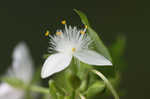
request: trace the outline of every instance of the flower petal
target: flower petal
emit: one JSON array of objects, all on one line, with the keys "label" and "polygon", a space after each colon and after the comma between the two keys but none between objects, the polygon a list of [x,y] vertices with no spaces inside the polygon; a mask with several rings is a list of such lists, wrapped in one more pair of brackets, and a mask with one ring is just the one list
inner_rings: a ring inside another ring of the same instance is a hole
[{"label": "flower petal", "polygon": [[77,52],[73,55],[81,61],[88,64],[93,65],[112,65],[112,63],[107,59],[103,56],[94,51],[88,50],[82,50],[84,51]]},{"label": "flower petal", "polygon": [[11,76],[16,77],[21,80],[22,80],[27,83],[31,81],[32,80],[33,72],[34,72],[33,63],[32,57],[31,57],[29,49],[25,42],[20,42],[15,48],[13,52],[12,59],[13,59],[12,64],[12,70],[13,74],[9,76]]},{"label": "flower petal", "polygon": [[41,76],[43,78],[45,78],[52,75],[53,74],[63,70],[67,67],[68,67],[71,61],[72,57],[72,55],[70,55],[62,53],[56,53],[58,54],[53,54],[47,58],[47,59],[44,64],[42,69]]},{"label": "flower petal", "polygon": [[24,94],[25,94],[23,90],[20,90],[12,87],[6,83],[1,83],[0,86],[0,99],[13,99],[11,98],[16,99],[23,99],[24,98]]}]

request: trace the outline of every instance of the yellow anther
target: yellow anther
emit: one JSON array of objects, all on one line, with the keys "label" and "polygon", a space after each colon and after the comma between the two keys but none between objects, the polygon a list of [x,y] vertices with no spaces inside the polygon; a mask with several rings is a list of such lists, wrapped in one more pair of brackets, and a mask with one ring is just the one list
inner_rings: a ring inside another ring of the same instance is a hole
[{"label": "yellow anther", "polygon": [[75,52],[76,50],[76,48],[72,48],[72,52]]},{"label": "yellow anther", "polygon": [[80,32],[83,36],[85,33],[85,31],[81,30]]},{"label": "yellow anther", "polygon": [[48,29],[45,33],[45,36],[49,36],[50,32]]},{"label": "yellow anther", "polygon": [[66,24],[66,20],[64,20],[60,22],[63,24]]},{"label": "yellow anther", "polygon": [[56,35],[60,36],[62,33],[63,32],[56,32]]},{"label": "yellow anther", "polygon": [[86,24],[85,26],[86,30],[88,27]]}]

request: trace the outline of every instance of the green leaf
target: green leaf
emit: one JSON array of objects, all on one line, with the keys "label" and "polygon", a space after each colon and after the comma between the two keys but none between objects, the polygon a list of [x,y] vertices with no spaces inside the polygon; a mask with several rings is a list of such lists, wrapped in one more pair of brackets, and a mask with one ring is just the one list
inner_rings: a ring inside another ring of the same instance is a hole
[{"label": "green leaf", "polygon": [[94,99],[91,97],[93,97],[97,94],[103,92],[105,88],[105,85],[103,81],[95,81],[95,83],[94,83],[90,86],[89,87],[85,93],[85,95],[86,95],[88,99]]},{"label": "green leaf", "polygon": [[88,19],[84,13],[78,10],[74,9],[74,10],[80,17],[83,24],[90,26]]},{"label": "green leaf", "polygon": [[92,29],[85,14],[82,12],[78,10],[74,9],[74,10],[80,17],[83,24],[88,26],[87,30],[89,34],[89,36],[93,39],[95,44],[96,44],[96,49],[105,57],[111,61],[112,61],[112,59],[109,52],[107,48],[102,41],[98,35],[98,33],[94,32],[96,31]]},{"label": "green leaf", "polygon": [[91,38],[95,41],[96,49],[105,57],[111,61],[112,61],[112,59],[109,52],[107,48],[102,41],[98,35],[95,31],[96,30],[93,30],[90,26],[88,29],[88,32]]},{"label": "green leaf", "polygon": [[126,44],[126,37],[122,35],[119,35],[116,40],[115,43],[112,44],[111,48],[112,56],[115,61],[119,61],[117,60],[120,59],[120,58],[124,53],[125,48]]},{"label": "green leaf", "polygon": [[27,84],[25,83],[21,80],[16,78],[8,77],[4,77],[2,78],[1,79],[1,80],[7,83],[12,86],[12,87],[21,89],[26,91],[30,91],[37,92],[45,94],[49,94],[49,92],[48,88],[45,88],[40,86]]},{"label": "green leaf", "polygon": [[77,76],[82,80],[83,79],[87,78],[87,76],[90,70],[93,69],[92,66],[89,65],[82,62],[78,63],[81,65],[77,66],[78,68]]},{"label": "green leaf", "polygon": [[73,90],[71,82],[71,77],[73,76],[72,72],[67,69],[65,70],[60,72],[53,76],[53,79],[57,87],[58,88],[62,91],[67,94],[71,94],[71,93]]},{"label": "green leaf", "polygon": [[50,80],[49,83],[50,94],[52,98],[53,99],[63,99],[64,97],[63,96],[56,87],[55,82],[52,80]]},{"label": "green leaf", "polygon": [[81,82],[79,89],[81,92],[85,91],[87,89],[88,85],[88,81],[89,77],[88,79],[89,73],[89,72],[92,68],[93,67],[89,65],[81,62],[80,62],[78,67],[77,65],[78,69],[77,67],[78,70],[76,75],[77,75]]},{"label": "green leaf", "polygon": [[109,78],[109,80],[113,86],[117,89],[119,87],[121,78],[120,76],[122,75],[118,72],[116,72],[115,75],[115,77],[111,78]]},{"label": "green leaf", "polygon": [[20,80],[16,78],[8,77],[3,77],[2,80],[3,81],[16,88],[26,88],[26,87],[23,81]]},{"label": "green leaf", "polygon": [[124,60],[124,59],[123,55],[124,57],[124,53],[126,45],[126,37],[123,35],[119,35],[116,40],[112,45],[110,48],[111,50],[110,49],[113,58],[113,62],[114,64],[115,70],[121,71],[124,70],[124,67],[126,64]]},{"label": "green leaf", "polygon": [[49,82],[49,86],[50,94],[53,99],[57,99],[57,95],[56,92],[57,94],[57,89],[56,88],[53,80],[50,80]]}]

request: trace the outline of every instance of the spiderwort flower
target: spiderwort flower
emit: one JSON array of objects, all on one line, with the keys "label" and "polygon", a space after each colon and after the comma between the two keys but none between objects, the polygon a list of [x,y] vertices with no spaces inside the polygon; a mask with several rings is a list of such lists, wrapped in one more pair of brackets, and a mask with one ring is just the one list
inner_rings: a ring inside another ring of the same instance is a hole
[{"label": "spiderwort flower", "polygon": [[30,54],[30,52],[27,45],[25,44],[27,43],[22,42],[20,43],[16,46],[14,50],[12,60],[13,58],[12,62],[13,60],[12,65],[12,75],[19,79],[24,81],[26,83],[30,83],[30,82],[32,79],[34,70],[33,66],[33,62],[32,58]]},{"label": "spiderwort flower", "polygon": [[[30,55],[28,48],[24,42],[20,43],[19,43],[15,48],[13,52],[12,59],[13,60],[12,63],[12,67],[10,68],[9,69],[6,75],[6,76],[11,77],[13,77],[21,80],[25,83],[29,83],[32,79],[33,75],[33,62]],[[15,88],[8,84],[4,82],[3,81],[0,85],[0,99],[24,99],[25,92],[23,91],[25,90],[22,90]]]},{"label": "spiderwort flower", "polygon": [[57,30],[56,35],[53,36],[49,35],[50,39],[50,44],[52,45],[48,48],[51,50],[57,52],[55,53],[54,53],[47,58],[43,66],[41,73],[41,77],[43,78],[47,78],[47,77],[52,75],[53,74],[61,71],[68,67],[71,62],[72,58],[74,57],[82,62],[87,63],[85,64],[96,65],[112,65],[112,63],[110,61],[100,54],[92,50],[90,50],[89,46],[92,42],[92,41],[86,32],[87,26],[85,26],[85,29],[77,29],[77,27],[71,27],[70,25],[68,29],[68,26],[66,24],[66,21],[62,21],[62,25],[63,23],[65,25],[65,29],[63,30]]}]

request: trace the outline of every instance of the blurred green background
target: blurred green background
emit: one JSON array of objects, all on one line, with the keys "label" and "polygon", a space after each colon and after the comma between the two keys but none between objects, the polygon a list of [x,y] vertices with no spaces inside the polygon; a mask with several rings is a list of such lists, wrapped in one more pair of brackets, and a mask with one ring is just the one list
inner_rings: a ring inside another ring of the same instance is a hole
[{"label": "blurred green background", "polygon": [[91,23],[93,28],[98,32],[99,32],[101,37],[107,46],[110,46],[115,40],[118,34],[122,34],[126,36],[127,40],[125,56],[124,56],[128,65],[123,74],[121,88],[126,90],[126,94],[123,98],[122,96],[121,99],[148,99],[150,96],[149,92],[150,90],[150,83],[149,74],[150,76],[149,58],[148,53],[149,55],[150,29],[150,7],[148,2],[133,0],[89,0],[67,0],[69,1],[63,0],[36,0],[32,1],[22,0],[12,0],[0,2],[0,73],[3,74],[6,70],[6,69],[11,63],[11,54],[15,45],[19,42],[23,40],[27,42],[30,47],[36,65],[43,63],[42,55],[47,53],[48,40],[44,36],[44,31],[49,28],[51,32],[55,32],[56,28],[62,28],[60,21],[65,18],[68,22],[68,24],[81,26],[80,18],[73,12],[73,8],[83,11],[88,17]]}]

